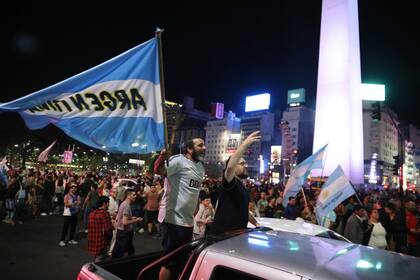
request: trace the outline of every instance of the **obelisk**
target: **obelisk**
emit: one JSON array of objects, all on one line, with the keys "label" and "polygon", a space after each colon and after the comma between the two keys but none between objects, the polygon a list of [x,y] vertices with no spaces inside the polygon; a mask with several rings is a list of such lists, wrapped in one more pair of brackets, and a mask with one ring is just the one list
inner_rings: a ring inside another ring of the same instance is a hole
[{"label": "obelisk", "polygon": [[327,143],[328,147],[323,175],[329,176],[337,166],[341,165],[347,177],[355,184],[363,183],[364,164],[363,159],[363,136],[362,103],[360,92],[361,76],[359,41],[358,6],[357,0],[323,0],[322,7],[317,91],[314,140],[313,150],[316,151]]}]

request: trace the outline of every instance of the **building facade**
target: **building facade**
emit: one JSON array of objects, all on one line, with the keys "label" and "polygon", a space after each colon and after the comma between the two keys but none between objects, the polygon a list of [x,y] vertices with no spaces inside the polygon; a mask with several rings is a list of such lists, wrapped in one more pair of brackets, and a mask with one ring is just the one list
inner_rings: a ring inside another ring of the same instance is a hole
[{"label": "building facade", "polygon": [[[290,147],[295,153],[296,159],[295,159],[297,164],[312,154],[313,144],[314,130],[315,112],[313,109],[303,106],[296,107],[290,107],[285,110],[282,115],[282,123],[288,126],[289,131]],[[284,157],[288,157],[292,156],[286,153]],[[285,149],[286,151],[290,149]]]},{"label": "building facade", "polygon": [[260,142],[254,143],[244,155],[244,159],[248,162],[248,172],[250,177],[256,177],[262,175],[267,171],[271,153],[271,146],[274,139],[273,138],[275,131],[275,114],[268,111],[259,111],[255,112],[249,112],[241,116],[241,136],[242,140],[247,138],[253,131],[260,131],[262,137]]},{"label": "building facade", "polygon": [[394,174],[393,167],[395,162],[393,157],[399,154],[399,136],[397,127],[399,123],[397,115],[381,103],[382,111],[380,120],[374,120],[371,116],[372,111],[371,109],[372,101],[363,100],[363,124],[364,146],[364,157],[365,163],[364,180],[367,185],[369,182],[371,171],[371,164],[373,155],[376,154],[377,166],[378,174],[381,174],[377,184],[388,185],[396,185],[399,179]]},{"label": "building facade", "polygon": [[206,133],[205,144],[206,142],[206,147],[205,164],[223,164],[232,153],[236,150],[240,143],[240,120],[235,113],[230,111],[225,113],[223,119],[217,119],[209,120],[206,125],[205,129]]},{"label": "building facade", "polygon": [[185,145],[187,141],[193,138],[200,138],[205,139],[206,134],[205,129],[207,122],[210,118],[210,114],[208,112],[204,112],[200,111],[194,107],[194,99],[190,97],[185,96],[182,104],[171,102],[172,105],[166,107],[166,113],[168,128],[168,140],[170,141],[173,133],[173,129],[175,125],[179,122],[177,130],[175,132],[174,139],[174,143],[172,147],[172,154],[182,153]]}]

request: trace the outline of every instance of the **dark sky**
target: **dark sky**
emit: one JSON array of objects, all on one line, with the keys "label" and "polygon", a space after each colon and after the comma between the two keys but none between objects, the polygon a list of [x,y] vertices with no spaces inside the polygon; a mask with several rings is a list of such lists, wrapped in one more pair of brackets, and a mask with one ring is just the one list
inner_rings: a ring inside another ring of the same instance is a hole
[{"label": "dark sky", "polygon": [[[321,1],[255,1],[250,4],[227,4],[212,6],[209,1],[185,3],[143,6],[132,1],[114,1],[115,5],[91,7],[55,6],[42,7],[38,4],[22,4],[9,10],[0,28],[2,36],[1,47],[3,78],[1,89],[0,102],[10,101],[68,78],[111,58],[151,38],[157,25],[164,28],[163,43],[166,96],[168,100],[180,101],[183,95],[195,96],[197,108],[208,111],[210,102],[224,102],[226,109],[242,114],[244,105],[244,96],[255,93],[268,92],[272,93],[272,109],[285,109],[287,89],[306,87],[309,105],[314,108],[316,90],[321,8]],[[364,0],[359,2],[359,11],[362,81],[386,84],[387,104],[403,119],[420,125],[418,96],[420,85],[420,10],[413,7],[415,1],[380,1]],[[1,135],[11,129],[17,133],[28,133],[18,114],[1,114],[0,118],[4,125],[1,129]],[[38,132],[43,137],[49,137],[43,132]]]}]

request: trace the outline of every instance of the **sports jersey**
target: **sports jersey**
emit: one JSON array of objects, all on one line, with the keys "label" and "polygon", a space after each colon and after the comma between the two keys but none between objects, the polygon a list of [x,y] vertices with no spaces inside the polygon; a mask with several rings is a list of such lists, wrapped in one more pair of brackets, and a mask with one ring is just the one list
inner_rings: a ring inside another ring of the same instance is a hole
[{"label": "sports jersey", "polygon": [[194,216],[193,215],[197,205],[199,193],[205,172],[203,164],[200,162],[195,162],[180,154],[171,157],[166,163],[166,167],[167,177],[165,178],[164,189],[164,193],[160,204],[158,221],[188,227],[193,227]]}]

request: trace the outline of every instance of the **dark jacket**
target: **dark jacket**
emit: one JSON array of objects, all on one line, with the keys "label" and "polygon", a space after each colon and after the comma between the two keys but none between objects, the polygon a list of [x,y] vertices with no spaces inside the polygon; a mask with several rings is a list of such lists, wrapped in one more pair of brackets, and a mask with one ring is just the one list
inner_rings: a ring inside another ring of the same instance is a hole
[{"label": "dark jacket", "polygon": [[344,237],[348,238],[351,242],[358,244],[363,244],[364,240],[365,232],[363,228],[363,225],[359,218],[355,215],[357,214],[352,214],[349,218],[346,224],[344,232]]}]

